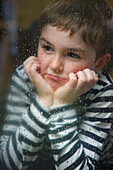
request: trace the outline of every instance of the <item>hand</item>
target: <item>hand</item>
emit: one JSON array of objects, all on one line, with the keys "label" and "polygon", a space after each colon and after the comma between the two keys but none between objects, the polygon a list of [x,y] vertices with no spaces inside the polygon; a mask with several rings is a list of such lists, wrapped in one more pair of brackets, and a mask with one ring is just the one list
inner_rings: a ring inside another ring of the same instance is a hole
[{"label": "hand", "polygon": [[75,73],[70,73],[69,77],[69,81],[63,86],[59,88],[55,91],[54,98],[54,105],[66,104],[70,104],[74,102],[77,98],[79,96],[90,90],[96,83],[98,81],[98,77],[96,73],[94,71],[87,68],[81,71],[79,71],[74,74]]},{"label": "hand", "polygon": [[49,84],[45,81],[40,72],[40,66],[41,68],[39,61],[37,57],[32,56],[30,57],[26,60],[25,61],[23,64],[25,71],[29,78],[31,82],[32,82],[36,89],[39,94],[41,100],[45,105],[49,107],[49,105],[52,105],[53,101],[53,90]]}]

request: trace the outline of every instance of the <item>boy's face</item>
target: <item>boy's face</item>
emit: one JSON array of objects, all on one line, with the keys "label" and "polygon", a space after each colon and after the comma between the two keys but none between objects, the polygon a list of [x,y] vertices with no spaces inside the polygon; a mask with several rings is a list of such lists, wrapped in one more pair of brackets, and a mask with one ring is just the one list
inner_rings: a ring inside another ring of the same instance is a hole
[{"label": "boy's face", "polygon": [[38,55],[39,61],[41,65],[41,69],[40,70],[44,79],[49,83],[51,87],[55,90],[60,87],[64,85],[69,79],[69,74],[72,72],[76,72],[81,71],[86,68],[87,68],[91,69],[95,71],[95,62],[96,54],[94,49],[83,42],[79,32],[77,32],[72,36],[69,35],[69,32],[61,31],[56,27],[50,26],[46,26],[43,30],[40,37],[39,42],[38,51]]}]

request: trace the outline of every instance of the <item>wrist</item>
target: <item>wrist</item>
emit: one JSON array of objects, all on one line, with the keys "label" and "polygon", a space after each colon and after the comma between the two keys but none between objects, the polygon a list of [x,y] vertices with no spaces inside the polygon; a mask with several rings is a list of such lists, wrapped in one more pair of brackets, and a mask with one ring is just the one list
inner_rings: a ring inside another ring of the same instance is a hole
[{"label": "wrist", "polygon": [[53,106],[57,106],[58,104],[58,106],[63,105],[68,105],[72,104],[79,99],[78,98],[77,96],[73,98],[69,97],[65,97],[64,99],[60,99],[60,97],[58,98],[54,98],[53,105]]},{"label": "wrist", "polygon": [[51,108],[49,107],[53,105],[53,97],[51,96],[40,96],[40,98],[39,96],[40,100],[43,104],[45,106],[48,108]]}]

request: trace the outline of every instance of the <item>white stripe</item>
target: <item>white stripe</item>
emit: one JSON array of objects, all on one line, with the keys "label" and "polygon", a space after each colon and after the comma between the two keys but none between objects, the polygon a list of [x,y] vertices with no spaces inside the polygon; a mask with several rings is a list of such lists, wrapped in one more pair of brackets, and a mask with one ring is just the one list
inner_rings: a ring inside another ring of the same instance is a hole
[{"label": "white stripe", "polygon": [[48,135],[50,139],[50,140],[55,139],[66,137],[68,134],[69,136],[69,133],[73,132],[77,129],[76,126],[74,127],[72,127],[68,129],[64,129],[63,131],[59,132],[55,133],[57,134],[52,134]]},{"label": "white stripe", "polygon": [[36,145],[38,142],[42,142],[43,141],[45,137],[40,138],[36,137],[25,128],[23,127],[21,130],[22,134],[28,139],[35,143]]},{"label": "white stripe", "polygon": [[56,113],[52,115],[51,116],[50,118],[52,122],[52,120],[57,121],[59,119],[67,118],[67,119],[72,117],[73,116],[77,115],[76,114],[76,113],[75,109],[69,110],[68,110],[65,111],[65,108],[64,109],[65,112],[63,112],[63,111],[59,113]]},{"label": "white stripe", "polygon": [[87,143],[88,144],[89,144],[102,150],[102,148],[103,144],[93,139],[93,137],[91,138],[87,136],[80,134],[79,133],[80,140]]},{"label": "white stripe", "polygon": [[97,161],[98,161],[100,156],[94,152],[86,148],[84,148],[84,151],[86,155],[96,160]]},{"label": "white stripe", "polygon": [[15,131],[16,130],[18,126],[14,125],[5,124],[3,127],[3,130],[6,131]]},{"label": "white stripe", "polygon": [[[10,120],[10,121],[15,121],[19,123],[21,123],[21,118],[20,119],[18,115],[13,115],[13,116],[11,116],[8,114],[8,115],[6,115],[5,120],[8,121]],[[22,117],[20,116],[20,117]],[[21,114],[20,114],[21,115]]]},{"label": "white stripe", "polygon": [[57,128],[62,127],[62,125],[71,124],[75,122],[76,125],[77,119],[77,118],[74,119],[69,120],[71,119],[67,120],[69,119],[65,120],[61,121],[63,122],[58,121],[60,122],[53,121],[52,120],[51,125],[55,125],[55,128],[53,127],[50,128],[53,130]]},{"label": "white stripe", "polygon": [[[10,170],[13,170],[11,166],[10,165],[7,153],[6,145],[7,143],[5,141],[2,149],[2,152],[1,150],[0,152],[4,153],[3,154],[4,161],[7,166]],[[0,155],[1,155],[1,154],[0,153]]]},{"label": "white stripe", "polygon": [[81,129],[86,130],[94,134],[95,134],[100,137],[101,135],[101,138],[105,138],[106,137],[106,133],[105,133],[101,131],[99,131],[93,127],[89,125],[82,123],[81,125]]},{"label": "white stripe", "polygon": [[98,118],[108,118],[113,117],[113,113],[110,112],[106,113],[96,113],[92,112],[88,112],[84,114],[86,115],[84,116],[91,118],[89,117]]},{"label": "white stripe", "polygon": [[[30,152],[35,152],[40,151],[43,147],[44,144],[43,143],[39,146],[35,147],[33,147],[30,145],[29,145],[23,141],[22,144],[22,148]],[[23,154],[23,153],[22,152],[22,154]]]},{"label": "white stripe", "polygon": [[[106,108],[104,109],[108,108],[107,109],[111,107],[113,107],[113,102],[109,101],[110,102],[101,102],[91,103],[89,107],[88,108],[88,109],[95,108],[104,108],[102,109]],[[112,113],[113,115],[113,112]],[[95,114],[95,113],[94,112],[94,114]],[[101,112],[101,114],[102,114],[102,113]],[[106,112],[106,114],[107,114],[107,113]]]},{"label": "white stripe", "polygon": [[63,170],[64,169],[70,166],[75,162],[76,162],[76,161],[81,155],[83,151],[83,147],[81,146],[71,157],[64,162],[59,165],[59,169]]},{"label": "white stripe", "polygon": [[27,114],[27,113],[23,115],[23,117],[29,126],[37,131],[37,133],[42,134],[45,132],[45,129],[44,129],[39,126],[31,119],[29,117]]},{"label": "white stripe", "polygon": [[[96,127],[102,128],[103,128],[103,130],[107,128],[108,129],[112,128],[111,127],[111,123],[106,123],[98,121],[94,122],[86,121],[84,121],[84,123],[89,125],[94,126],[95,126],[95,127],[96,130]],[[107,134],[105,132],[102,133]],[[102,132],[102,131],[101,130],[101,132]],[[93,127],[93,128],[94,128],[94,127]]]},{"label": "white stripe", "polygon": [[16,166],[20,169],[22,168],[22,164],[17,157],[17,156],[14,150],[12,143],[12,137],[10,138],[9,149],[10,155],[12,159]]},{"label": "white stripe", "polygon": [[22,87],[21,88],[27,91],[29,91],[29,89],[27,85],[27,83],[25,87],[25,83],[22,82],[24,81],[15,75],[12,77],[12,81],[13,80],[18,84],[20,84],[18,85]]},{"label": "white stripe", "polygon": [[[69,140],[59,143],[52,144],[51,148],[52,146],[52,149],[58,149],[56,150],[62,149],[67,145],[68,145],[69,142],[70,144],[70,138]],[[71,140],[77,135],[77,131],[76,131]]]},{"label": "white stripe", "polygon": [[[8,111],[10,112],[10,111],[16,114],[18,114],[22,113],[26,111],[26,107],[24,106],[17,106],[13,105],[13,102],[12,105],[7,104],[7,106],[6,106]],[[9,114],[10,114],[10,113],[9,112]]]},{"label": "white stripe", "polygon": [[39,122],[41,122],[46,125],[50,124],[49,123],[49,119],[48,119],[44,117],[42,112],[39,112],[35,106],[33,105],[35,104],[31,104],[30,108],[33,115],[38,121],[39,119]]},{"label": "white stripe", "polygon": [[[74,146],[75,145],[76,145],[77,141],[78,143],[78,138],[77,140],[69,144],[67,144],[69,145],[65,147],[60,154],[60,157],[66,154],[71,151],[71,150]],[[76,147],[77,146],[75,146],[75,147]]]}]

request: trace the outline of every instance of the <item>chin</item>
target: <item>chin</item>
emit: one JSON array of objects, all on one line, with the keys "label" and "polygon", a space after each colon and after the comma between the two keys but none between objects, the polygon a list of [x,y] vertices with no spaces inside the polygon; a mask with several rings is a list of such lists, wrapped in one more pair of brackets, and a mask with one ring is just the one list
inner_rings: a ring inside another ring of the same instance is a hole
[{"label": "chin", "polygon": [[57,85],[49,84],[54,91],[55,91],[63,85]]},{"label": "chin", "polygon": [[45,79],[54,91],[66,84],[66,82],[59,82],[49,79],[45,77]]}]

